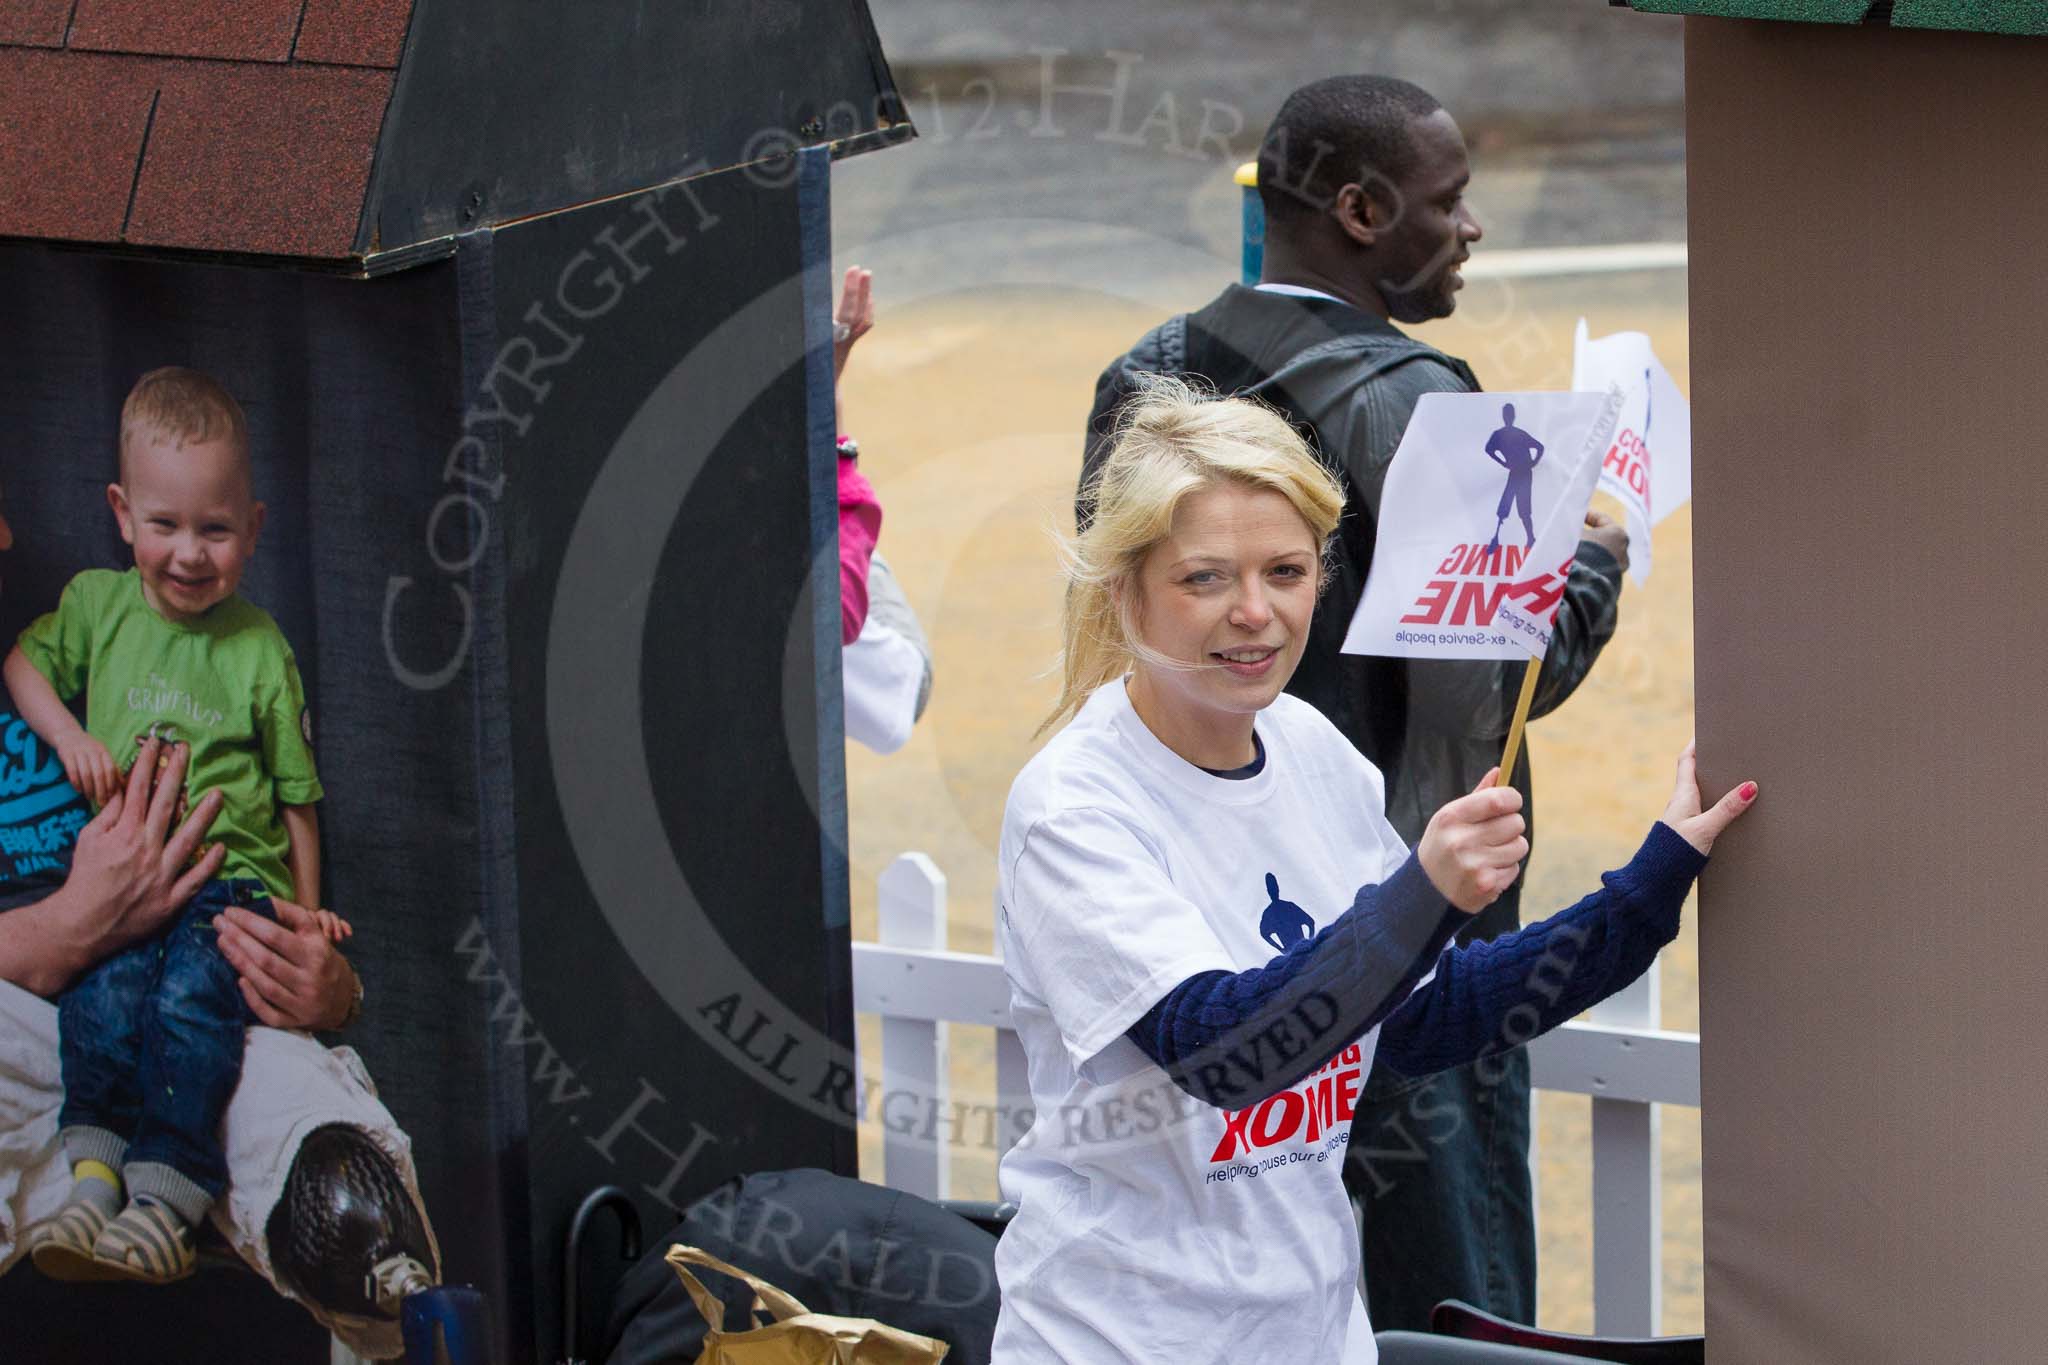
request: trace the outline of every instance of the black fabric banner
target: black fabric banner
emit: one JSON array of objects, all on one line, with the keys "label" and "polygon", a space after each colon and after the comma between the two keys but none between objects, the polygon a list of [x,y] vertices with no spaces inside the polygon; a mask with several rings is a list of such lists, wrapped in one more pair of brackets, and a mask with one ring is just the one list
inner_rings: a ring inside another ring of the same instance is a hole
[{"label": "black fabric banner", "polygon": [[[573,1208],[596,1185],[624,1186],[654,1228],[717,1182],[747,1171],[805,1165],[854,1170],[831,394],[826,155],[819,151],[463,238],[453,259],[375,281],[1,245],[0,483],[17,544],[1,561],[0,624],[17,631],[81,569],[131,564],[107,506],[123,395],[142,371],[174,363],[210,372],[247,408],[256,492],[269,514],[241,592],[273,615],[298,653],[323,777],[324,898],[357,929],[345,950],[367,986],[364,1017],[347,1035],[411,1146],[448,1281],[483,1290],[503,1361],[560,1357],[564,1237]],[[44,1283],[23,1259],[0,1282],[0,1355],[8,1359],[325,1360],[325,1334],[255,1276],[208,1270],[125,1321],[89,1313],[84,1290]],[[581,1315],[602,1320],[601,1287]]]}]

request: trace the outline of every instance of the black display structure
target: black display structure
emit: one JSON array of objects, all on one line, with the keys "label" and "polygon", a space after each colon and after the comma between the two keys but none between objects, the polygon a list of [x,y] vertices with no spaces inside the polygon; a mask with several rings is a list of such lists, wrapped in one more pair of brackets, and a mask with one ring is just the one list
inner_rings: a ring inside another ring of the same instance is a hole
[{"label": "black display structure", "polygon": [[[143,370],[175,362],[214,373],[246,406],[266,527],[242,591],[276,617],[298,655],[316,721],[327,898],[357,925],[348,953],[367,985],[364,1018],[346,1034],[408,1138],[448,1284],[474,1284],[488,1299],[498,1360],[561,1359],[567,1226],[594,1187],[625,1189],[648,1230],[732,1174],[806,1164],[854,1173],[828,199],[832,158],[909,135],[863,5],[851,4],[776,27],[738,4],[688,21],[669,6],[441,3],[414,5],[351,241],[321,258],[27,231],[0,212],[0,482],[18,542],[1,563],[0,622],[12,635],[80,569],[128,563],[105,504],[123,394]],[[48,1284],[23,1261],[0,1279],[0,1359],[324,1362],[328,1334],[256,1275],[214,1267],[174,1290]],[[613,86],[526,87],[539,113],[513,98],[552,42],[617,45]],[[618,1241],[609,1231],[580,1278],[601,1281]],[[640,100],[643,121],[598,116]]]}]

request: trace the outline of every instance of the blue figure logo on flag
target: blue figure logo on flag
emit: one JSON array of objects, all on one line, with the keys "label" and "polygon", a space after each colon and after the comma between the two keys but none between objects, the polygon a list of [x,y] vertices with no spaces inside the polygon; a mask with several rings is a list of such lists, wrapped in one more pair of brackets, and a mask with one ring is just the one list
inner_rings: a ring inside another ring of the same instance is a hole
[{"label": "blue figure logo on flag", "polygon": [[1505,658],[1540,656],[1546,648],[1580,539],[1602,456],[1612,443],[1625,394],[1617,388],[1601,394],[1547,392],[1428,394],[1419,401],[1383,484],[1372,568],[1345,641],[1344,651],[1418,658]]},{"label": "blue figure logo on flag", "polygon": [[1536,539],[1533,513],[1532,483],[1534,471],[1545,453],[1544,443],[1515,424],[1516,410],[1511,402],[1501,409],[1503,425],[1490,436],[1485,447],[1486,456],[1507,470],[1507,480],[1496,509],[1496,526],[1486,552],[1490,554],[1499,551],[1501,530],[1511,509],[1517,511],[1526,534],[1525,549],[1534,549]]}]

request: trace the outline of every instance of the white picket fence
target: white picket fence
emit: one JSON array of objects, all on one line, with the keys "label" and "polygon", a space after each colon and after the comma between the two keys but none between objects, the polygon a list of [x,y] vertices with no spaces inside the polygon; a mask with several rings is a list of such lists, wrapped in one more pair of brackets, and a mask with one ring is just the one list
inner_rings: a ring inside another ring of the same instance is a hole
[{"label": "white picket fence", "polygon": [[[1661,1225],[1657,1105],[1700,1105],[1699,1036],[1658,1029],[1655,970],[1630,989],[1604,1003],[1589,1020],[1568,1024],[1528,1044],[1536,1087],[1592,1097],[1594,1284],[1596,1332],[1614,1335],[1654,1335],[1661,1325]],[[1017,1134],[1002,1118],[1030,1108],[1024,1055],[1009,1022],[1008,989],[999,958],[946,950],[947,901],[945,876],[925,854],[913,852],[898,857],[879,877],[879,943],[854,943],[855,1011],[881,1017],[883,1093],[926,1096],[933,1116],[946,1114],[948,1029],[967,1026],[995,1029],[996,1116],[982,1116],[978,1128],[992,1122],[1003,1146]],[[956,1113],[951,1122],[884,1124],[884,1180],[892,1187],[934,1199],[949,1195],[949,1153],[942,1131],[961,1127]]]}]

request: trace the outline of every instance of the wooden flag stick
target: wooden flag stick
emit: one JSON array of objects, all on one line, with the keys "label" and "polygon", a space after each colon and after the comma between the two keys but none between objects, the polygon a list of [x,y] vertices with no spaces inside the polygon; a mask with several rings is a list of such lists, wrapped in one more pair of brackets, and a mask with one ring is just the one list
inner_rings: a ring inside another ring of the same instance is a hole
[{"label": "wooden flag stick", "polygon": [[1497,788],[1509,786],[1533,700],[1542,662],[1542,657],[1532,657],[1528,662],[1496,783]]}]

